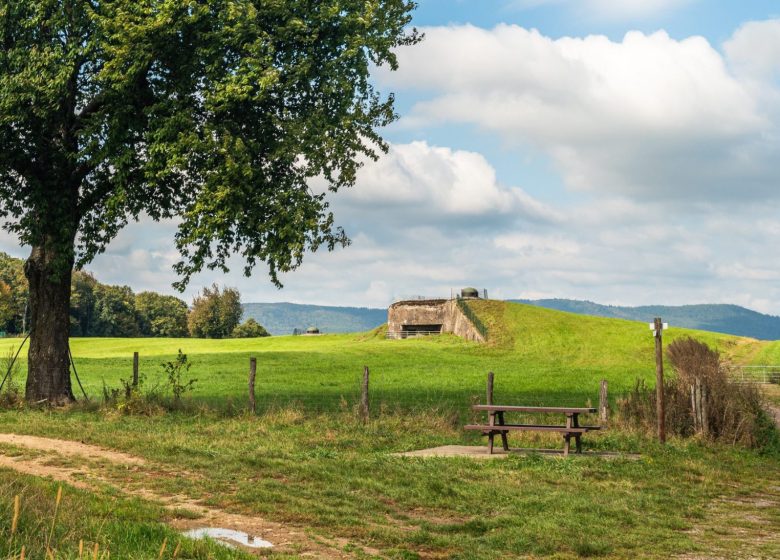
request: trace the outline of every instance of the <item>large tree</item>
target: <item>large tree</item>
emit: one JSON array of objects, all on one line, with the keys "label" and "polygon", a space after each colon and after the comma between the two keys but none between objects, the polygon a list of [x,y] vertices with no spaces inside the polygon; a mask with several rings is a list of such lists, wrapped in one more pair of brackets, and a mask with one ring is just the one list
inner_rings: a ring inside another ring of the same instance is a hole
[{"label": "large tree", "polygon": [[177,265],[180,289],[202,266],[226,270],[227,257],[236,252],[244,256],[246,274],[260,260],[267,264],[272,282],[279,284],[277,274],[297,268],[305,252],[348,242],[343,230],[335,226],[324,194],[310,190],[308,180],[322,176],[331,191],[353,184],[362,158],[376,158],[386,147],[375,129],[394,120],[393,99],[377,93],[368,76],[372,65],[397,66],[392,49],[418,41],[418,34],[408,27],[415,2],[401,0],[0,0],[0,209],[6,228],[32,249],[24,268],[30,284],[31,336],[26,394],[29,401],[65,402],[73,399],[68,371],[67,339],[71,273],[98,255],[126,223],[145,214],[155,220],[180,216],[175,242],[183,258]]}]

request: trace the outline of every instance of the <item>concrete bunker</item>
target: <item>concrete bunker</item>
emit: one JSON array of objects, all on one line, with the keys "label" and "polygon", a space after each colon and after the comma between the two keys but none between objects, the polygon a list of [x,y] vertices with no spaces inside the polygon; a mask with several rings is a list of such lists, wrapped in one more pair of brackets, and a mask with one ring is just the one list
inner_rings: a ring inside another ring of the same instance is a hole
[{"label": "concrete bunker", "polygon": [[452,333],[465,339],[478,342],[485,342],[485,338],[464,313],[461,307],[465,299],[476,299],[480,296],[478,291],[472,288],[463,290],[461,297],[450,299],[438,299],[432,298],[426,299],[404,300],[393,303],[388,310],[388,338],[401,339],[445,333]]}]

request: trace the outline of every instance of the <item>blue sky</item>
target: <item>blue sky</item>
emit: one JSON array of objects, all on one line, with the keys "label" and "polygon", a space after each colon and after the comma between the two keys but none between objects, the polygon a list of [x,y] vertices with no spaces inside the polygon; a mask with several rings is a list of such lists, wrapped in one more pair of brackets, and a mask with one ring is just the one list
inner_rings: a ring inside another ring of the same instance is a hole
[{"label": "blue sky", "polygon": [[[583,0],[420,0],[414,22],[421,26],[431,26],[470,23],[477,26],[489,28],[501,23],[512,23],[526,27],[537,28],[548,37],[579,36],[602,34],[619,41],[627,31],[636,30],[650,33],[663,28],[673,37],[680,39],[694,35],[701,35],[718,44],[730,37],[737,25],[745,21],[769,19],[780,15],[780,6],[773,0],[753,0],[742,2],[720,0],[648,1],[644,2],[639,0],[592,2]],[[622,10],[615,10],[622,4],[628,7]]]},{"label": "blue sky", "polygon": [[[780,315],[780,5],[770,1],[638,0],[421,0],[413,22],[427,34],[422,44],[399,50],[400,71],[376,70],[374,79],[381,92],[395,92],[400,119],[383,131],[391,151],[377,163],[366,162],[355,187],[330,198],[336,217],[354,240],[349,248],[307,256],[301,269],[284,277],[285,289],[275,289],[260,267],[252,278],[243,277],[238,259],[229,275],[206,272],[194,278],[186,298],[211,281],[239,288],[245,301],[285,301],[339,305],[387,306],[395,298],[411,295],[441,296],[468,285],[487,289],[494,298],[575,298],[624,305],[706,303],[733,303]],[[175,223],[131,223],[90,267],[101,281],[172,293]],[[6,235],[0,248],[21,256],[25,253]]]}]

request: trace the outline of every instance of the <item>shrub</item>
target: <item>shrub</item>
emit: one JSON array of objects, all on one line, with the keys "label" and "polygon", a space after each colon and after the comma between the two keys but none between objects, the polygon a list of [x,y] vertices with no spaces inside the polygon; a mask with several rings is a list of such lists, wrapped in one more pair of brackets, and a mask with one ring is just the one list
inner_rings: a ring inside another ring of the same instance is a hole
[{"label": "shrub", "polygon": [[[676,340],[668,347],[667,354],[675,374],[664,381],[666,433],[686,437],[699,433],[704,437],[726,443],[757,447],[767,440],[761,394],[754,385],[737,383],[730,378],[729,366],[721,361],[720,354],[703,343],[692,338]],[[643,381],[638,381],[633,391],[618,402],[618,422],[626,427],[651,430],[657,423],[656,392],[646,387]],[[694,416],[693,397],[695,387],[700,388],[703,414],[701,425],[696,424]]]},{"label": "shrub", "polygon": [[231,334],[231,338],[249,338],[266,337],[270,336],[266,329],[252,318],[249,318],[243,323],[234,328]]}]

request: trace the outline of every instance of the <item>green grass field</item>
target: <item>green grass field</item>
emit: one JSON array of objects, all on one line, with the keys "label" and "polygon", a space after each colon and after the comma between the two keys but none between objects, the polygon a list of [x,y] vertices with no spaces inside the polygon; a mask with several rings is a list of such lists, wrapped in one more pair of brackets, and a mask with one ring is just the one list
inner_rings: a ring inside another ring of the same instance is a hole
[{"label": "green grass field", "polygon": [[[653,340],[647,324],[575,315],[530,306],[478,301],[479,311],[493,332],[490,345],[482,346],[449,335],[427,339],[385,340],[381,333],[223,340],[181,339],[73,339],[71,343],[75,364],[87,392],[93,399],[101,396],[103,384],[114,387],[131,376],[133,351],[140,352],[140,369],[148,389],[164,382],[160,363],[173,359],[180,348],[192,362],[191,376],[198,379],[192,398],[217,408],[245,403],[249,356],[258,359],[257,393],[260,404],[297,402],[325,409],[338,407],[342,397],[351,400],[357,396],[364,364],[371,368],[372,398],[392,406],[444,404],[464,408],[472,395],[482,395],[487,371],[496,373],[496,398],[553,405],[580,405],[597,397],[600,379],[608,379],[613,396],[629,390],[638,377],[653,385],[655,377]],[[740,361],[750,360],[750,354],[766,343],[725,335],[672,328],[666,338],[667,342],[681,336],[694,335]],[[18,347],[19,340],[12,339],[0,346],[0,356]]]},{"label": "green grass field", "polygon": [[[164,390],[160,362],[172,359],[179,348],[189,356],[196,385],[184,412],[125,415],[120,408],[76,407],[68,411],[13,410],[0,413],[0,431],[78,440],[128,452],[146,459],[161,470],[152,480],[156,493],[187,496],[222,509],[291,524],[314,539],[334,543],[334,557],[447,558],[579,557],[662,558],[686,554],[692,557],[780,557],[778,540],[765,540],[761,531],[780,529],[777,509],[752,511],[722,528],[725,513],[714,505],[778,494],[779,456],[687,440],[660,447],[645,434],[608,431],[586,437],[586,449],[641,452],[641,458],[576,457],[566,461],[535,456],[483,462],[464,459],[418,459],[395,457],[391,453],[447,444],[479,444],[480,437],[460,429],[473,400],[483,398],[486,372],[496,372],[496,401],[527,404],[578,405],[597,400],[599,381],[607,378],[613,401],[640,378],[653,384],[653,339],[646,324],[579,316],[524,305],[480,302],[477,311],[491,331],[491,343],[482,346],[449,336],[414,340],[385,340],[381,333],[245,340],[73,339],[72,352],[87,392],[97,401],[105,384],[114,388],[131,374],[132,352],[139,351],[146,388]],[[116,558],[156,558],[162,539],[175,537],[165,525],[176,517],[149,502],[137,503],[99,484],[88,494],[68,488],[66,495],[81,504],[61,519],[60,558],[75,557],[79,538],[101,543]],[[0,471],[0,534],[7,536],[11,518],[11,497],[21,489],[30,496],[30,519],[38,506],[43,517],[57,487]],[[730,336],[670,329],[666,341],[691,334],[716,346],[734,361],[749,363],[761,358],[773,345]],[[354,412],[363,365],[371,367],[372,420],[365,426]],[[140,488],[152,483],[146,473],[106,468],[102,476],[120,488]],[[258,416],[245,414],[248,357],[258,358]],[[559,445],[550,437],[532,434],[514,439],[513,445],[546,447]],[[188,543],[185,558],[217,558],[211,550]],[[111,511],[102,527],[88,511]],[[745,535],[753,535],[754,545],[744,545]],[[148,538],[127,537],[142,531]],[[222,557],[242,557],[222,551]]]}]

